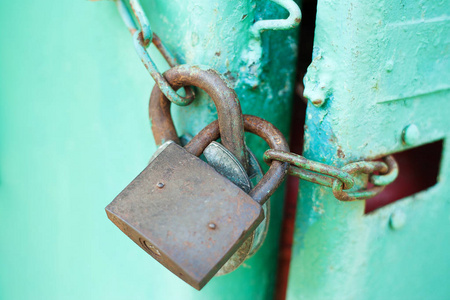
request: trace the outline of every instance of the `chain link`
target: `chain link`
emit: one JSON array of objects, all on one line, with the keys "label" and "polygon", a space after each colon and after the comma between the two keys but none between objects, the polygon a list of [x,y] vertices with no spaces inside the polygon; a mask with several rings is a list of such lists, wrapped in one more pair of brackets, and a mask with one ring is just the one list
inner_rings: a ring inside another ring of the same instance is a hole
[{"label": "chain link", "polygon": [[398,165],[396,161],[392,155],[391,155],[384,157],[384,160],[388,167],[388,172],[382,175],[373,175],[370,177],[370,181],[375,185],[379,186],[383,186],[387,185],[391,183],[397,178],[399,170]]},{"label": "chain link", "polygon": [[139,24],[139,28],[136,26],[131,13],[124,0],[115,0],[119,13],[128,29],[133,36],[134,44],[137,53],[149,73],[163,93],[171,102],[181,106],[189,105],[194,99],[194,93],[190,87],[184,87],[186,95],[185,97],[181,97],[168,83],[164,77],[159,71],[155,63],[154,63],[147,50],[152,41],[172,69],[179,64],[176,59],[164,45],[158,36],[152,32],[149,21],[144,12],[140,4],[139,0],[130,0],[130,5]]},{"label": "chain link", "polygon": [[[291,165],[287,173],[301,179],[331,188],[335,197],[339,200],[344,201],[351,201],[372,198],[381,192],[385,186],[393,182],[396,178],[398,174],[398,166],[393,156],[389,156],[385,157],[383,162],[377,161],[364,161],[351,163],[340,169],[329,165],[307,159],[301,155],[277,150],[269,149],[264,154],[264,161],[270,165],[273,160],[287,162]],[[354,187],[354,178],[351,174],[362,173],[369,174],[369,181],[375,185],[372,187],[357,191],[347,191]]]},{"label": "chain link", "polygon": [[[349,192],[344,191],[344,186],[342,182],[335,180],[332,188],[334,196],[338,199],[342,201],[348,201],[361,200],[371,198],[377,195],[383,190],[385,186],[376,186],[362,190]],[[379,172],[383,174],[388,172],[388,167],[386,163],[377,161],[362,161],[348,164],[341,169],[349,174],[362,173],[370,175],[376,173],[374,172]]]}]

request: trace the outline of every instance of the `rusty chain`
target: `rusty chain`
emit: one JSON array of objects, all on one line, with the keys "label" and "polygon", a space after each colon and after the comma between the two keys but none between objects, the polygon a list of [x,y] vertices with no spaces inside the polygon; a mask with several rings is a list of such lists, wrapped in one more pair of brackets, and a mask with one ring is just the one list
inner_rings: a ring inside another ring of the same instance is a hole
[{"label": "rusty chain", "polygon": [[[171,68],[179,65],[176,59],[164,45],[158,36],[152,32],[149,21],[144,12],[139,0],[130,0],[130,5],[134,13],[132,14],[124,0],[115,0],[116,6],[123,21],[133,37],[135,49],[142,62],[163,93],[171,102],[181,106],[189,105],[194,100],[194,93],[190,87],[185,87],[186,96],[184,97],[180,96],[170,85],[158,69],[147,50],[152,41]],[[133,14],[138,21],[139,27],[137,27],[133,18]]]},{"label": "rusty chain", "polygon": [[[301,155],[274,149],[269,149],[264,154],[264,161],[270,165],[273,160],[289,163],[288,174],[310,182],[332,188],[334,196],[341,201],[351,201],[371,198],[380,193],[385,186],[393,182],[398,174],[398,166],[393,156],[386,156],[383,162],[377,161],[363,161],[351,163],[339,168],[307,159]],[[185,98],[178,95],[158,69],[146,49],[153,43],[172,69],[179,65],[176,59],[164,45],[158,36],[152,30],[149,21],[144,12],[139,0],[129,0],[133,14],[123,0],[114,0],[125,24],[133,37],[135,49],[144,65],[163,94],[171,102],[181,106],[190,105],[194,99],[194,93],[190,87],[184,87],[186,94]],[[356,183],[352,174],[364,173],[369,175],[369,180],[374,187],[356,191],[350,191]],[[284,0],[273,1],[283,6]],[[137,21],[137,27],[133,15]]]},{"label": "rusty chain", "polygon": [[[290,164],[288,174],[310,182],[332,188],[333,194],[338,200],[347,201],[361,200],[371,198],[380,193],[386,186],[394,181],[398,174],[398,167],[397,163],[392,155],[386,157],[382,161],[363,161],[350,163],[341,168],[336,167],[307,159],[300,155],[294,153],[271,149],[264,153],[264,161],[270,165],[273,160],[282,162],[286,162]],[[353,174],[360,173],[368,174],[370,182],[375,186],[356,191],[349,191],[354,187],[355,183]]]}]

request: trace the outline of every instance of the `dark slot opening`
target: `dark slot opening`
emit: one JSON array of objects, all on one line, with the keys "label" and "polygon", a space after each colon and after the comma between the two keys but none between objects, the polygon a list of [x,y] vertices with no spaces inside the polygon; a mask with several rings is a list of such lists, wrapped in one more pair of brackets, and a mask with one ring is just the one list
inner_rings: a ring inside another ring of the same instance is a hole
[{"label": "dark slot opening", "polygon": [[437,183],[438,176],[443,147],[443,139],[436,142],[394,154],[394,156],[399,166],[399,176],[392,184],[388,185],[382,193],[373,198],[366,200],[365,213],[369,213],[377,209],[401,199],[425,190],[433,186]]},{"label": "dark slot opening", "polygon": [[[317,0],[303,0],[301,9],[302,13],[302,20],[300,24],[300,35],[298,51],[297,72],[296,87],[293,101],[291,131],[290,142],[290,150],[295,153],[302,154],[304,127],[307,101],[303,96],[303,78],[312,59],[315,24],[316,16]],[[275,295],[275,299],[285,299],[288,280],[295,223],[295,218],[299,183],[299,179],[288,175],[285,201],[284,205],[283,220],[281,232],[280,248],[278,262],[278,269]]]}]

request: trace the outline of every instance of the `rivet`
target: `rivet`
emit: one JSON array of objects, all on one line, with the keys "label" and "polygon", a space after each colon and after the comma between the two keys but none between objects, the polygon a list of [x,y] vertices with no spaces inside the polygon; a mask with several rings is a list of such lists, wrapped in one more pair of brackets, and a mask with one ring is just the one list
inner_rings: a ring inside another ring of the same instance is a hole
[{"label": "rivet", "polygon": [[417,143],[420,137],[420,132],[418,128],[415,124],[410,124],[403,129],[402,134],[402,142],[408,145],[413,145]]},{"label": "rivet", "polygon": [[389,222],[391,228],[395,230],[401,229],[405,224],[406,220],[406,215],[403,211],[399,210],[396,210],[391,214]]},{"label": "rivet", "polygon": [[208,227],[211,229],[216,229],[216,224],[215,224],[211,222],[211,223],[208,224]]},{"label": "rivet", "polygon": [[155,185],[160,189],[161,189],[166,185],[162,182],[159,182]]},{"label": "rivet", "polygon": [[394,64],[393,60],[390,60],[386,62],[386,71],[389,72],[387,73],[392,72],[394,65]]}]

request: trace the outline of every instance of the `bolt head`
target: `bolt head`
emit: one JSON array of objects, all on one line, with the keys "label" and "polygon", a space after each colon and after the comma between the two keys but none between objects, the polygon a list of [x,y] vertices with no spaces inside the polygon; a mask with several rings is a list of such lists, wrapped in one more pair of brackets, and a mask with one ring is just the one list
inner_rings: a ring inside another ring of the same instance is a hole
[{"label": "bolt head", "polygon": [[388,73],[392,72],[394,65],[394,61],[392,60],[390,60],[386,62],[386,70]]},{"label": "bolt head", "polygon": [[415,124],[410,124],[403,129],[402,136],[402,140],[404,144],[409,145],[415,145],[418,141],[420,137],[420,132],[418,128]]},{"label": "bolt head", "polygon": [[391,214],[389,223],[391,228],[394,230],[396,230],[400,229],[405,225],[406,221],[406,215],[403,211],[399,210],[396,210]]},{"label": "bolt head", "polygon": [[164,188],[165,184],[163,182],[159,182],[155,185],[160,189]]}]

